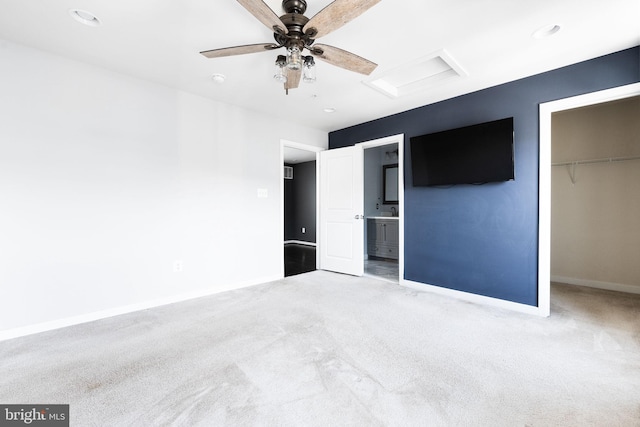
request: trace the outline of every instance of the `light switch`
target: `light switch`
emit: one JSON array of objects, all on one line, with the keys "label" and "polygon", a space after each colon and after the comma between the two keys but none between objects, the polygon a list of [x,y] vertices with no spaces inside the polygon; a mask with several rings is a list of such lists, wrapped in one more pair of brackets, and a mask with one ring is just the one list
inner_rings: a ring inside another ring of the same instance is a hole
[{"label": "light switch", "polygon": [[268,189],[264,188],[258,188],[257,190],[257,194],[258,198],[268,198]]}]

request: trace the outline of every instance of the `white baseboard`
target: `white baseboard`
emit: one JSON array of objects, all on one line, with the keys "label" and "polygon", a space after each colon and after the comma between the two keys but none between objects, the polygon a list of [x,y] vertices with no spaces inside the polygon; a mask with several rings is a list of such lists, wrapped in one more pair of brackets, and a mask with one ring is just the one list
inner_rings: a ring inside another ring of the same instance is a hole
[{"label": "white baseboard", "polygon": [[574,278],[561,276],[551,275],[551,281],[554,282],[566,284],[582,286],[606,290],[636,294],[640,294],[640,286],[629,285],[625,284],[616,283]]},{"label": "white baseboard", "polygon": [[499,299],[460,291],[403,279],[400,280],[400,285],[422,292],[430,292],[477,304],[505,309],[521,313],[535,315],[547,318],[548,314],[538,307]]},{"label": "white baseboard", "polygon": [[310,246],[316,247],[317,245],[316,243],[303,241],[295,240],[286,240],[288,241],[284,241],[284,243],[285,245],[290,244],[296,244]]},{"label": "white baseboard", "polygon": [[281,275],[236,283],[222,287],[217,287],[215,290],[209,289],[177,295],[109,309],[36,324],[17,328],[0,331],[0,342],[11,339],[67,327],[134,312],[184,301],[207,296],[231,290],[238,289],[282,279]]}]

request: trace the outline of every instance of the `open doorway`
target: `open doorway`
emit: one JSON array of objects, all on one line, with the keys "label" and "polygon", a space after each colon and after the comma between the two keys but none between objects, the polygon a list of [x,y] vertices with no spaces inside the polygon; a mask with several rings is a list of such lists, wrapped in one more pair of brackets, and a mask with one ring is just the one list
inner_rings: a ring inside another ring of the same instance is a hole
[{"label": "open doorway", "polygon": [[[549,316],[550,312],[551,264],[551,214],[552,192],[552,117],[556,113],[578,108],[619,100],[640,95],[640,83],[630,85],[545,103],[540,105],[540,165],[539,186],[540,190],[539,203],[538,285],[538,314]],[[570,180],[576,181],[575,168],[570,164],[567,171]],[[555,159],[556,166],[568,167],[559,159]]]},{"label": "open doorway", "polygon": [[[365,241],[366,218],[364,204],[364,151],[376,147],[393,145],[388,151],[393,151],[397,148],[397,168],[388,174],[395,173],[397,183],[397,208],[396,217],[397,231],[397,271],[392,278],[394,283],[404,282],[404,158],[403,154],[404,144],[404,133],[361,143],[351,146],[333,149],[320,153],[319,182],[319,239],[318,264],[320,269],[358,276],[364,275],[364,263],[368,256]],[[390,191],[395,187],[388,186]],[[388,211],[392,213],[390,204]]]},{"label": "open doorway", "polygon": [[282,141],[282,167],[283,237],[284,244],[283,251],[283,276],[286,277],[316,270],[317,266],[317,237],[316,233],[317,225],[317,153],[321,148],[286,141]]},{"label": "open doorway", "polygon": [[556,112],[552,116],[551,229],[551,281],[557,283],[585,286],[624,292],[640,293],[640,267],[637,262],[640,257],[640,228],[636,226],[640,217],[640,193],[634,184],[640,181],[640,95]]},{"label": "open doorway", "polygon": [[403,253],[403,191],[403,135],[398,135],[391,137],[362,143],[364,154],[364,215],[365,219],[364,246],[364,274],[373,277],[394,283],[399,283],[402,277]]}]

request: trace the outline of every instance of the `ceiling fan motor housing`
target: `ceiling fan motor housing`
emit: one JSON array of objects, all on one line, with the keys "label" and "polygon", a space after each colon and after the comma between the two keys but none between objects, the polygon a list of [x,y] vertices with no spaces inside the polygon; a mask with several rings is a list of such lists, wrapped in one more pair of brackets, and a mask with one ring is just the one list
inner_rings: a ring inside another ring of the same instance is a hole
[{"label": "ceiling fan motor housing", "polygon": [[307,4],[305,0],[283,0],[282,5],[283,10],[287,13],[293,13],[304,14],[307,8]]},{"label": "ceiling fan motor housing", "polygon": [[274,38],[281,46],[290,47],[297,47],[301,50],[305,47],[309,46],[315,41],[312,37],[314,33],[304,34],[303,28],[310,19],[303,15],[306,10],[306,1],[302,0],[283,0],[282,6],[286,13],[279,18],[287,28],[288,32],[286,35],[279,32],[274,32]]}]

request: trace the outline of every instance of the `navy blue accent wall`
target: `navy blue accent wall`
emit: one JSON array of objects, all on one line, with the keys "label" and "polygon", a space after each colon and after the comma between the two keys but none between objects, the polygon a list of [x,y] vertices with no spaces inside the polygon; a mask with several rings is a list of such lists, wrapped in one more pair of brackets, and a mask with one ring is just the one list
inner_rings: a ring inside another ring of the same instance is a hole
[{"label": "navy blue accent wall", "polygon": [[[633,83],[640,82],[640,46],[609,55],[426,106],[330,133],[329,148],[337,148],[400,133],[405,133],[405,279],[535,306],[537,302],[539,115],[538,104]],[[514,116],[515,181],[477,185],[461,185],[448,188],[413,187],[411,182],[410,137],[500,119]]]}]

